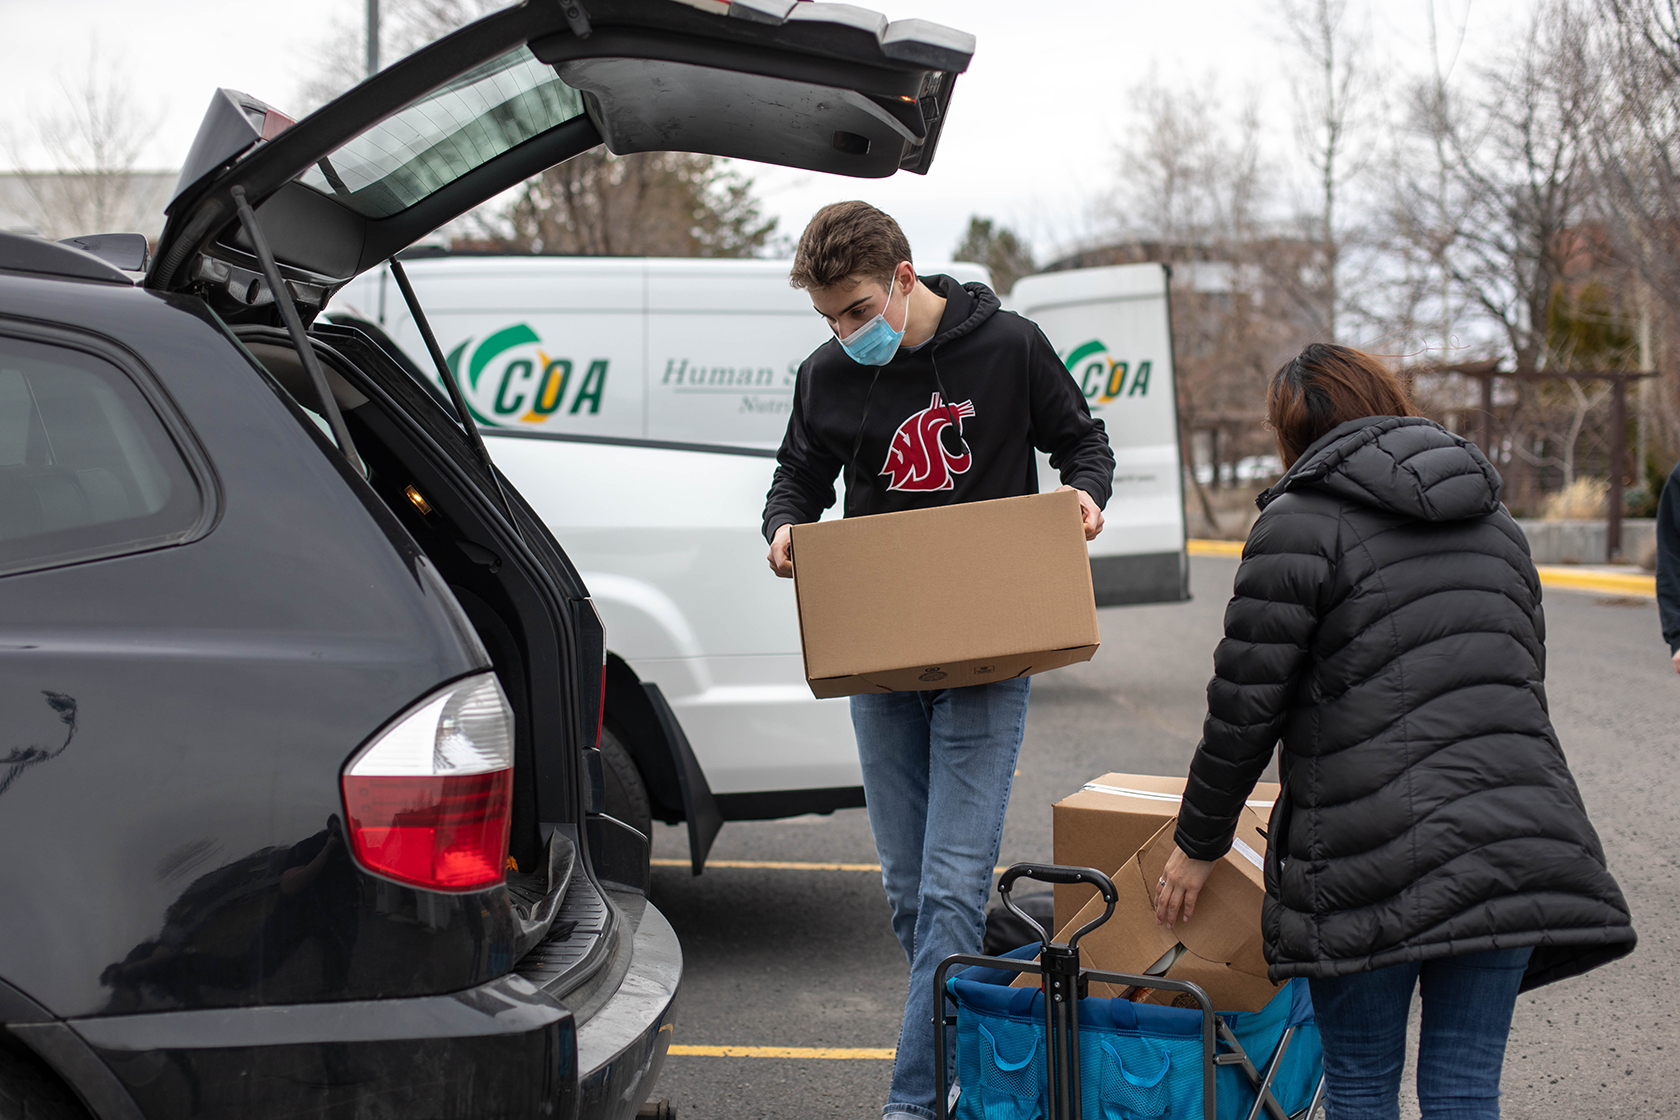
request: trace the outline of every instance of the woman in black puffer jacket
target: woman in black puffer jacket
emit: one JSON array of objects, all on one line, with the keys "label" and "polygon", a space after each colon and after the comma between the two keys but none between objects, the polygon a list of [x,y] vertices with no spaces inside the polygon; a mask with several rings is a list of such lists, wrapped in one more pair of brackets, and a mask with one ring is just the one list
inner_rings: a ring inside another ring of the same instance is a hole
[{"label": "woman in black puffer jacket", "polygon": [[1541,588],[1523,533],[1500,503],[1501,480],[1477,447],[1412,414],[1404,389],[1375,358],[1343,347],[1314,344],[1273,377],[1267,410],[1288,473],[1258,499],[1263,511],[1248,537],[1216,655],[1203,740],[1196,752],[1156,914],[1165,923],[1189,916],[1212,863],[1228,850],[1244,801],[1279,744],[1283,792],[1270,820],[1263,930],[1273,980],[1309,976],[1324,1047],[1329,1120],[1396,1117],[1409,1002],[1420,982],[1424,999],[1417,1086],[1424,1117],[1497,1117],[1499,1073],[1517,992],[1584,971],[1631,952],[1636,936],[1548,717]]}]

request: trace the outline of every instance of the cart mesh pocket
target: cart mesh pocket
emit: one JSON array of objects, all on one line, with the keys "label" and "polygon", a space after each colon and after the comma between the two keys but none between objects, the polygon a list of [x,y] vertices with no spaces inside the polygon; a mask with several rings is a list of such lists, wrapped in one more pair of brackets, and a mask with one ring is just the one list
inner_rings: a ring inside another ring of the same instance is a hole
[{"label": "cart mesh pocket", "polygon": [[1169,1108],[1169,1075],[1172,1055],[1139,1039],[1104,1038],[1100,1043],[1102,1058],[1099,1066],[1098,1097],[1106,1120],[1152,1120],[1166,1115]]},{"label": "cart mesh pocket", "polygon": [[1042,1115],[1040,1104],[1046,1085],[1046,1071],[1042,1034],[1034,1028],[1006,1021],[976,1024],[983,1051],[979,1072],[979,1094],[985,1120],[1029,1120]]},{"label": "cart mesh pocket", "polygon": [[1089,1120],[1201,1120],[1202,1053],[1200,1040],[1092,1029],[1080,1033],[1084,1116]]}]

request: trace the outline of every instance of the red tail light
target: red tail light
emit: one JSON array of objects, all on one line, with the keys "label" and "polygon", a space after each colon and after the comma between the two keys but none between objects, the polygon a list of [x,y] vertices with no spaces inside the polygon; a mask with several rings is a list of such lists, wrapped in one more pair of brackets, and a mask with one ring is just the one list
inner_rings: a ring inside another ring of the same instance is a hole
[{"label": "red tail light", "polygon": [[460,681],[427,697],[403,714],[354,755],[343,773],[342,786],[351,846],[358,861],[370,871],[427,889],[453,891],[480,889],[504,879],[511,814],[513,739],[512,713],[493,675],[483,674]]}]

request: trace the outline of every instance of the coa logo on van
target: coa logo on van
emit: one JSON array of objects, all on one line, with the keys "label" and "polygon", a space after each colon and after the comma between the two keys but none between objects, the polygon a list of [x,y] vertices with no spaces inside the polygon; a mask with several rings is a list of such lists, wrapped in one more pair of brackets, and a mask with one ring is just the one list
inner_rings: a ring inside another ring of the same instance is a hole
[{"label": "coa logo on van", "polygon": [[460,384],[470,412],[479,423],[491,426],[546,423],[553,416],[599,415],[609,364],[605,358],[591,359],[586,366],[569,358],[552,356],[542,347],[540,338],[528,324],[519,323],[488,335],[474,347],[472,337],[460,343],[447,356],[447,363]]},{"label": "coa logo on van", "polygon": [[1149,360],[1136,361],[1134,369],[1128,361],[1115,358],[1103,342],[1094,338],[1073,349],[1066,357],[1065,364],[1086,397],[1096,407],[1122,397],[1147,396],[1153,363]]}]

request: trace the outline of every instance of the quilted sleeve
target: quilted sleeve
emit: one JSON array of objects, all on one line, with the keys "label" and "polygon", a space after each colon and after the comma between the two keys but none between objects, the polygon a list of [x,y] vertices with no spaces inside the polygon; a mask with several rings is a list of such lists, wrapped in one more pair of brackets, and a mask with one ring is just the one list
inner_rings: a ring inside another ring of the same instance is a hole
[{"label": "quilted sleeve", "polygon": [[1322,499],[1284,494],[1262,514],[1250,534],[1225,616],[1225,636],[1216,648],[1202,740],[1195,752],[1176,831],[1177,844],[1191,858],[1217,860],[1229,849],[1241,808],[1272,756],[1309,657],[1310,645],[1328,597],[1337,549],[1340,504]]}]

